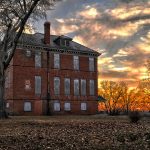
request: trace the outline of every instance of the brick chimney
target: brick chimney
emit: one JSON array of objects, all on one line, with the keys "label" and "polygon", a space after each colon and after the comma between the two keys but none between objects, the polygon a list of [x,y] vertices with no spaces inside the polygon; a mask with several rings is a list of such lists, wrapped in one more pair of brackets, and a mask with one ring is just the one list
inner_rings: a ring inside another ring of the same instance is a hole
[{"label": "brick chimney", "polygon": [[48,45],[50,45],[50,22],[45,22],[44,25],[44,43]]}]

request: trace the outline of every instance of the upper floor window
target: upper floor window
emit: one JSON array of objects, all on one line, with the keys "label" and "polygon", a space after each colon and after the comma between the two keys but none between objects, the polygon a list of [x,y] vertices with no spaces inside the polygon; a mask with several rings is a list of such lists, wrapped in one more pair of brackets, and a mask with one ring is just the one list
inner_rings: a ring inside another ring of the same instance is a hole
[{"label": "upper floor window", "polygon": [[86,80],[82,79],[81,80],[81,95],[84,96],[86,95]]},{"label": "upper floor window", "polygon": [[93,57],[89,57],[89,71],[94,71],[94,58]]},{"label": "upper floor window", "polygon": [[59,95],[60,93],[60,78],[58,77],[54,77],[54,93],[55,95]]},{"label": "upper floor window", "polygon": [[64,81],[64,87],[65,95],[70,95],[70,78],[65,78]]},{"label": "upper floor window", "polygon": [[60,67],[60,55],[58,54],[54,54],[54,68],[59,69]]},{"label": "upper floor window", "polygon": [[27,57],[31,57],[31,50],[26,50],[26,55]]},{"label": "upper floor window", "polygon": [[74,82],[74,95],[78,96],[79,94],[79,79],[75,79]]},{"label": "upper floor window", "polygon": [[90,80],[90,86],[89,84],[90,90],[90,95],[93,96],[94,96],[95,92],[95,84],[94,80]]},{"label": "upper floor window", "polygon": [[41,52],[36,52],[35,55],[35,67],[41,67]]},{"label": "upper floor window", "polygon": [[11,76],[9,70],[6,74],[5,81],[5,88],[9,88],[10,86],[10,80]]},{"label": "upper floor window", "polygon": [[75,70],[79,70],[79,56],[73,56],[73,62],[74,68]]},{"label": "upper floor window", "polygon": [[25,90],[30,90],[31,88],[31,84],[30,80],[25,80]]},{"label": "upper floor window", "polygon": [[41,76],[35,76],[35,94],[38,94],[36,95],[41,94]]}]

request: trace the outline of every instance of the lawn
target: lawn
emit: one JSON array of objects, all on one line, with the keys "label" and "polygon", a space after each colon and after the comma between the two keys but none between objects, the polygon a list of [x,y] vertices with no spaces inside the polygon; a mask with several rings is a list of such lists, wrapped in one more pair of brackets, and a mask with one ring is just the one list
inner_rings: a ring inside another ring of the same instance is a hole
[{"label": "lawn", "polygon": [[150,118],[146,118],[141,120],[138,124],[131,124],[127,117],[114,117],[99,115],[96,116],[64,116],[30,117],[12,117],[6,120],[0,120],[0,149],[5,150],[5,149],[14,150],[59,150],[72,150],[70,149],[76,150],[80,149],[85,150],[109,150],[107,149],[122,150],[134,149],[137,150],[150,150]]}]

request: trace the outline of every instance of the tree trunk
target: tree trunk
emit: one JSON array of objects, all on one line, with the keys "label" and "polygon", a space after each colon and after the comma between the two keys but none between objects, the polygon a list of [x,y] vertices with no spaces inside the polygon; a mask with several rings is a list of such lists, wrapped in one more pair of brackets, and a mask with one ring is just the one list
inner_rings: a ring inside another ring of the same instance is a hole
[{"label": "tree trunk", "polygon": [[0,65],[0,118],[2,119],[3,118],[7,118],[7,115],[5,107],[4,93],[5,83],[4,67],[4,65],[1,60]]}]

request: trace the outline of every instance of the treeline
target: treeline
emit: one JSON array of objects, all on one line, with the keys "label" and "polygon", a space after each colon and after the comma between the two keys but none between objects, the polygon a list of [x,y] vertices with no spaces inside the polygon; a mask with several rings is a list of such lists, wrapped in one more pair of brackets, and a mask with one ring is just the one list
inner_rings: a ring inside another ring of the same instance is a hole
[{"label": "treeline", "polygon": [[100,88],[98,92],[100,93],[97,93],[105,99],[105,101],[99,101],[99,111],[105,111],[109,114],[112,115],[116,115],[120,113],[120,112],[128,114],[131,111],[136,111],[134,110],[143,111],[150,111],[150,78],[142,80],[141,80],[136,88],[132,89],[130,89],[126,82],[122,82],[106,81],[102,81],[100,84]]}]

